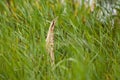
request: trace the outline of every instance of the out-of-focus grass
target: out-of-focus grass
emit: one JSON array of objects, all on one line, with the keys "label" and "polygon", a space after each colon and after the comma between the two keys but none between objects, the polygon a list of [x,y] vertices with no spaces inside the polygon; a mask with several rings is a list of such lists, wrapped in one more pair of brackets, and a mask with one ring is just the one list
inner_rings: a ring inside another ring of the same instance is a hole
[{"label": "out-of-focus grass", "polygon": [[[10,0],[10,5],[8,6],[6,0],[0,1],[0,7],[1,5],[0,12],[0,80],[119,80],[120,78],[120,68],[119,70],[120,64],[120,26],[119,28],[120,23],[119,16],[120,10],[117,6],[118,14],[114,16],[110,15],[103,23],[100,19],[106,16],[102,15],[97,15],[102,11],[102,7],[96,7],[95,11],[91,13],[89,8],[86,9],[84,5],[80,7],[78,3],[73,3],[72,0],[66,0],[66,5],[62,5],[59,0]],[[59,17],[57,24],[55,28],[55,54],[56,64],[52,68],[49,62],[49,57],[46,51],[45,46],[45,40],[46,36],[51,20],[57,16]],[[111,22],[114,21],[114,24]]]}]

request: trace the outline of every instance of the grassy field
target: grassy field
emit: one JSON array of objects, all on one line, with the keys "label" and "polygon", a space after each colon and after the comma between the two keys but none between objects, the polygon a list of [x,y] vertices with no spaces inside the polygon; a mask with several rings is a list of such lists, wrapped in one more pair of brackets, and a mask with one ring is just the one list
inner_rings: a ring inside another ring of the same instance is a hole
[{"label": "grassy field", "polygon": [[[103,7],[97,6],[93,12],[90,12],[90,8],[84,8],[86,7],[81,5],[80,7],[78,3],[73,3],[72,0],[66,0],[66,4],[62,4],[57,0],[12,0],[8,3],[4,0],[0,0],[0,80],[120,80],[120,13],[120,7],[117,7],[117,15],[113,15],[109,10],[107,10]],[[55,45],[54,49],[55,55],[55,65],[51,67],[50,61],[49,63],[50,58],[46,50],[45,45],[45,41],[46,37],[49,27],[50,23],[53,19],[57,17],[58,15],[58,20],[54,30],[55,38]],[[108,11],[109,16],[104,15],[100,15],[99,13]]]}]

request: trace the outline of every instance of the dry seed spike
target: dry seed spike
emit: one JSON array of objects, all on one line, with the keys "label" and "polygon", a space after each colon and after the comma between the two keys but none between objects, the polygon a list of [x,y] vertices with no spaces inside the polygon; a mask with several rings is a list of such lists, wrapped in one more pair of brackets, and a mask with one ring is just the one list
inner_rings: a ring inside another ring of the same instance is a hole
[{"label": "dry seed spike", "polygon": [[58,17],[56,18],[51,22],[48,32],[46,40],[46,48],[50,56],[51,60],[50,60],[52,65],[56,64],[55,63],[54,52],[54,28]]}]

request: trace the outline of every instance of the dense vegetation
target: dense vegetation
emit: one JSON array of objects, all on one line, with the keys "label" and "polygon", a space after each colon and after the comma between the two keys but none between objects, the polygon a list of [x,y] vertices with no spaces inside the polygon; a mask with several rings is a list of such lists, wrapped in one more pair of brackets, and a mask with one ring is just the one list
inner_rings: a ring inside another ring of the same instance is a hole
[{"label": "dense vegetation", "polygon": [[[66,4],[61,4],[59,0],[0,0],[0,80],[119,80],[120,78],[120,13],[119,1],[111,8],[115,8],[117,10],[117,14],[113,16],[112,12],[104,7],[97,5],[93,12],[90,11],[90,7],[86,8],[84,5],[80,5],[76,2],[73,3],[72,0],[65,0]],[[49,56],[46,51],[45,46],[45,40],[51,20],[58,16],[59,17],[57,23],[55,27],[55,45],[54,49],[55,55],[55,66],[51,66],[49,60]],[[106,13],[110,15],[105,15]]]}]

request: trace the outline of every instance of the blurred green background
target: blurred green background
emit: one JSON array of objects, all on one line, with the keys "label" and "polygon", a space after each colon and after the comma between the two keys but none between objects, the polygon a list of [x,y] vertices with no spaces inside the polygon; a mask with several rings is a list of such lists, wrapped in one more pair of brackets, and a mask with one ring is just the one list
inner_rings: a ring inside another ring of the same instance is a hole
[{"label": "blurred green background", "polygon": [[[120,78],[120,0],[104,0],[99,0],[94,3],[96,4],[88,5],[88,7],[84,4],[84,0],[82,0],[82,3],[76,0],[64,0],[64,2],[61,0],[0,0],[0,80],[119,80]],[[48,29],[51,21],[57,16],[59,17],[54,31],[55,37],[55,45],[54,49],[55,55],[55,66],[51,66],[49,60],[49,56],[45,48],[45,41]],[[91,11],[91,6],[95,5],[93,10],[95,11]]]}]

